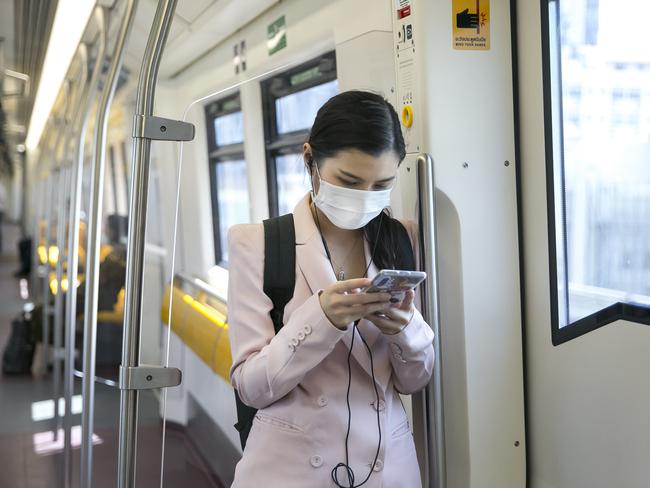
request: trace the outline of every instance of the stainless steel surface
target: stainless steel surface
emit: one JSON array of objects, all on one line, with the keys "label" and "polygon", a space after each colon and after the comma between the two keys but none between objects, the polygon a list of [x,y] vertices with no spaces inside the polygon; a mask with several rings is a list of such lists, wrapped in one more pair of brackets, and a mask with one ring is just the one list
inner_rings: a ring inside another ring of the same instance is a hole
[{"label": "stainless steel surface", "polygon": [[133,132],[133,138],[143,138],[155,140],[176,141],[189,141],[193,140],[195,132],[194,125],[190,123],[176,120],[153,116],[146,116],[139,114],[134,115]]},{"label": "stainless steel surface", "polygon": [[[45,160],[50,169],[48,202],[45,214],[45,247],[47,258],[44,266],[46,271],[43,280],[43,348],[46,366],[49,364],[52,355],[49,344],[51,325],[51,319],[53,315],[51,304],[50,275],[52,268],[49,257],[50,249],[53,245],[52,227],[53,212],[57,207],[57,199],[60,195],[59,188],[61,184],[61,168],[57,164],[58,153],[64,130],[66,106],[62,108],[63,115],[55,118],[53,125],[54,137],[54,143],[50,151],[46,153]],[[54,438],[58,441],[58,401],[56,401],[53,422]],[[58,386],[56,372],[54,372],[53,396],[58,399]],[[56,355],[56,347],[53,351]]]},{"label": "stainless steel surface", "polygon": [[63,87],[63,96],[64,104],[62,122],[59,132],[60,136],[54,154],[55,164],[59,175],[58,179],[56,203],[52,208],[56,213],[56,238],[57,258],[55,266],[55,272],[56,294],[54,294],[53,331],[53,354],[52,359],[53,381],[53,398],[56,399],[54,407],[54,426],[55,432],[54,437],[57,441],[62,424],[58,399],[61,398],[62,368],[61,341],[63,313],[63,295],[61,287],[65,240],[65,227],[66,221],[65,216],[66,202],[68,191],[68,172],[65,159],[70,129],[70,119],[75,107],[74,101],[75,97],[74,83],[72,78],[66,78]]},{"label": "stainless steel surface", "polygon": [[175,274],[175,281],[178,280],[182,283],[186,283],[194,287],[227,305],[227,299],[206,282],[200,279],[183,272],[180,272]]},{"label": "stainless steel surface", "polygon": [[60,398],[61,382],[64,390],[64,413],[60,415],[58,404],[55,408],[55,417],[57,421],[57,430],[63,426],[64,444],[64,468],[61,472],[63,487],[71,487],[72,470],[71,453],[71,424],[68,412],[71,404],[72,390],[67,386],[68,380],[62,368],[68,354],[61,344],[63,338],[64,324],[64,297],[68,295],[63,289],[63,261],[67,256],[66,240],[67,206],[71,183],[70,150],[70,143],[74,135],[74,116],[78,112],[82,96],[86,88],[86,82],[87,60],[85,46],[80,46],[74,61],[78,66],[78,76],[75,80],[70,82],[70,88],[67,95],[70,100],[64,131],[64,139],[60,164],[62,175],[62,182],[59,186],[61,192],[57,220],[57,246],[59,250],[59,256],[56,266],[56,274],[57,292],[55,298],[55,305],[54,328],[55,334],[54,345],[55,353],[53,366],[55,389],[54,399]]},{"label": "stainless steel surface", "polygon": [[[132,163],[126,274],[125,305],[122,364],[123,368],[138,366],[139,358],[140,321],[142,310],[142,290],[144,274],[144,251],[150,152],[151,140],[135,137],[134,142]],[[135,114],[146,116],[153,115],[153,105],[159,65],[166,39],[170,29],[177,0],[159,0],[144,56],[138,84]],[[118,468],[118,488],[134,488],[136,481],[136,466],[138,390],[121,390]]]},{"label": "stainless steel surface", "polygon": [[120,367],[119,388],[122,390],[133,390],[152,389],[176,386],[180,385],[182,378],[182,373],[178,368],[159,366],[161,365],[140,365],[136,367]]},{"label": "stainless steel surface", "polygon": [[[118,386],[118,381],[108,379],[96,376],[95,376],[94,380],[96,384],[97,383],[102,384],[110,387],[117,388]],[[83,379],[85,377],[84,376],[83,372],[77,370],[73,370],[73,375],[79,378]]]},{"label": "stainless steel surface", "polygon": [[[69,214],[68,262],[67,269],[69,290],[66,302],[66,326],[65,345],[66,353],[64,370],[66,402],[66,415],[64,419],[65,431],[67,436],[71,422],[71,414],[67,406],[73,390],[74,380],[73,376],[76,326],[77,290],[79,251],[80,214],[85,140],[89,117],[95,96],[107,45],[106,33],[107,29],[107,21],[105,12],[103,7],[95,7],[94,17],[99,33],[96,61],[74,125],[73,131],[78,137],[75,154],[71,166],[72,175]],[[70,486],[67,481],[72,472],[71,457],[67,456],[63,458],[66,477],[66,488]],[[88,462],[87,443],[82,440],[82,460]],[[91,413],[82,409],[82,425],[84,418]],[[83,48],[87,57],[87,48]]]},{"label": "stainless steel surface", "polygon": [[95,125],[94,154],[91,172],[90,206],[88,220],[88,228],[85,297],[83,362],[84,381],[82,389],[83,409],[86,413],[82,420],[82,441],[84,446],[81,465],[81,486],[88,488],[92,487],[92,440],[94,424],[94,389],[97,315],[100,242],[106,149],[106,137],[109,112],[123,60],[124,50],[133,22],[137,0],[128,0],[118,33],[97,111],[97,120]]},{"label": "stainless steel surface", "polygon": [[418,176],[419,188],[420,230],[424,271],[427,272],[428,277],[421,289],[422,297],[422,314],[432,328],[435,335],[434,342],[435,360],[432,380],[423,392],[424,407],[423,412],[425,416],[423,422],[427,427],[427,472],[428,486],[432,488],[446,488],[446,468],[442,373],[443,358],[441,348],[441,337],[438,290],[438,280],[435,195],[434,164],[430,154],[420,154],[418,158]]}]

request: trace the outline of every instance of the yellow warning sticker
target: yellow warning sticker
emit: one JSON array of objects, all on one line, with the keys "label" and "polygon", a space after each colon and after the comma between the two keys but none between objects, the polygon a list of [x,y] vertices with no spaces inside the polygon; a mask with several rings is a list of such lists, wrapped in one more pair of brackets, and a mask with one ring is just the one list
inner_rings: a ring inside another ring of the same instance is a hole
[{"label": "yellow warning sticker", "polygon": [[453,48],[460,50],[490,50],[490,11],[489,0],[452,0]]}]

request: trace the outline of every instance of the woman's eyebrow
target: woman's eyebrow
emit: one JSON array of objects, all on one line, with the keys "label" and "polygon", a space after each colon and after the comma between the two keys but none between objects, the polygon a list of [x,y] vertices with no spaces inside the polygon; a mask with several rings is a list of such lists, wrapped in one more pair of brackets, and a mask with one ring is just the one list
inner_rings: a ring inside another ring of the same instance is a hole
[{"label": "woman's eyebrow", "polygon": [[385,178],[381,180],[378,180],[377,183],[387,183],[395,179],[395,176],[390,177],[386,178]]},{"label": "woman's eyebrow", "polygon": [[[363,181],[363,179],[353,174],[341,169],[339,169],[339,173],[344,176],[351,179],[358,181]],[[391,177],[385,178],[381,180],[379,180],[375,183],[387,183],[395,179],[395,175]]]},{"label": "woman's eyebrow", "polygon": [[356,180],[362,181],[362,178],[358,177],[353,174],[341,169],[339,169],[339,172],[343,175],[349,178]]}]

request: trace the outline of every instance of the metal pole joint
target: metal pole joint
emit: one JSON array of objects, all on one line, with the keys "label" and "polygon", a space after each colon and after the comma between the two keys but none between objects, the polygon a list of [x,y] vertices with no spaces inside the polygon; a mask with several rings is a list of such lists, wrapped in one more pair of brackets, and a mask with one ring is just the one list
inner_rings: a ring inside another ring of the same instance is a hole
[{"label": "metal pole joint", "polygon": [[120,390],[139,390],[152,389],[177,386],[181,384],[182,376],[180,369],[171,367],[165,367],[157,365],[141,365],[136,367],[120,367],[119,386]]},{"label": "metal pole joint", "polygon": [[134,114],[133,137],[138,138],[154,140],[175,141],[190,141],[194,139],[195,131],[195,126],[191,123],[159,117],[151,115]]}]

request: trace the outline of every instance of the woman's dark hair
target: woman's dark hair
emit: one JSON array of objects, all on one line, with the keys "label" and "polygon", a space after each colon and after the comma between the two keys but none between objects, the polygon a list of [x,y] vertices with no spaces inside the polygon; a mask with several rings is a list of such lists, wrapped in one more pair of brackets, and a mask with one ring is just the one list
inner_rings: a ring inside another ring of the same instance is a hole
[{"label": "woman's dark hair", "polygon": [[[313,159],[308,162],[309,170],[313,170],[314,161],[318,164],[325,159],[335,157],[341,150],[357,150],[366,154],[377,157],[387,151],[393,151],[398,158],[400,165],[406,154],[406,150],[398,115],[390,103],[379,95],[371,92],[354,90],[341,93],[328,100],[318,111],[307,142],[311,145]],[[391,216],[386,208],[382,213],[369,222],[364,228],[364,236],[374,251],[373,259],[378,269],[390,269],[403,268],[398,252],[397,233],[402,224]]]}]

